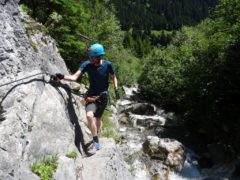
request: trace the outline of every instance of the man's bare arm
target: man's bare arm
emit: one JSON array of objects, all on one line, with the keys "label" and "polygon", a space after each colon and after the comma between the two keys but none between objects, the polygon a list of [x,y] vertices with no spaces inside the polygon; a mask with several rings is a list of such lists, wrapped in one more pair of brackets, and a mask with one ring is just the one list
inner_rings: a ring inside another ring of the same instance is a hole
[{"label": "man's bare arm", "polygon": [[113,75],[112,78],[115,90],[116,89],[118,89],[118,81],[116,75]]},{"label": "man's bare arm", "polygon": [[114,89],[116,97],[116,99],[120,99],[120,95],[118,89],[118,81],[116,75],[114,74],[112,78],[113,78]]},{"label": "man's bare arm", "polygon": [[81,72],[79,69],[77,72],[71,75],[64,75],[64,80],[75,81],[80,77],[81,73]]}]

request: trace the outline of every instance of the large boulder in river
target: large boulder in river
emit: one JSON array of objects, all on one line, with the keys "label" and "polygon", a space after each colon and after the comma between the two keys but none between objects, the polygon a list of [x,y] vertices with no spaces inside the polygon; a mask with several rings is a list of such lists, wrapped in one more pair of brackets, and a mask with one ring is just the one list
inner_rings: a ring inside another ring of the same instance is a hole
[{"label": "large boulder in river", "polygon": [[146,141],[144,142],[143,147],[144,152],[149,155],[152,159],[157,159],[163,161],[163,163],[171,169],[175,171],[179,172],[182,170],[186,157],[186,153],[185,148],[181,143],[176,140],[167,138],[161,139],[156,136],[148,136]]},{"label": "large boulder in river", "polygon": [[148,103],[135,103],[131,101],[127,100],[122,101],[118,102],[118,112],[121,113],[129,113],[129,112],[140,115],[155,115],[156,113],[156,106],[152,104]]},{"label": "large boulder in river", "polygon": [[152,105],[154,104],[144,103],[137,103],[132,105],[132,110],[131,112],[135,114],[142,115],[155,115],[156,113],[156,106]]},{"label": "large boulder in river", "polygon": [[134,99],[138,92],[138,87],[137,86],[133,87],[129,87],[123,86],[123,91],[124,89],[125,95],[126,97],[124,98],[130,99]]},{"label": "large boulder in river", "polygon": [[152,116],[140,115],[129,113],[129,119],[130,121],[133,126],[133,127],[140,126],[149,127],[149,128],[158,126],[159,125],[164,125],[166,121],[166,119],[164,117],[157,115]]}]

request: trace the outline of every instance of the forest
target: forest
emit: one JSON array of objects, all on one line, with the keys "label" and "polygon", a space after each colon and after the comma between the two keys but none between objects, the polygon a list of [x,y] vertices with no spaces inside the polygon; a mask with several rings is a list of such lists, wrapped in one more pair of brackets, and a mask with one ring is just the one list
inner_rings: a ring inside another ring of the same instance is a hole
[{"label": "forest", "polygon": [[217,0],[120,0],[122,1],[116,0],[110,0],[116,6],[117,17],[119,18],[123,30],[128,30],[131,28],[141,29],[148,30],[163,30],[161,29],[170,30],[175,30],[179,28],[183,25],[195,25],[202,19],[207,17],[209,13],[217,4]]},{"label": "forest", "polygon": [[[62,55],[71,71],[75,71],[83,60],[87,58],[86,49],[92,42],[101,42],[107,50],[106,58],[111,60],[116,68],[121,85],[131,85],[138,82],[141,93],[141,98],[176,112],[180,123],[186,125],[192,132],[203,138],[208,137],[206,143],[221,143],[232,149],[236,154],[240,149],[240,119],[238,115],[240,104],[240,0],[222,0],[217,1],[191,0],[174,0],[170,1],[146,0],[123,1],[107,0],[84,1],[70,0],[21,0],[22,9],[46,27],[46,31],[55,39]],[[82,34],[88,38],[83,38]]]}]

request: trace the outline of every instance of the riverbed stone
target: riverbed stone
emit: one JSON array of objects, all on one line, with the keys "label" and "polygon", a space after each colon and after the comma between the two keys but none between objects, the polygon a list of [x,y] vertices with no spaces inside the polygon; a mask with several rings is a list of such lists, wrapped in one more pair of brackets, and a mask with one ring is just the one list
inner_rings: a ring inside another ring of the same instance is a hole
[{"label": "riverbed stone", "polygon": [[135,114],[144,115],[155,115],[156,113],[156,106],[152,104],[148,103],[136,103],[132,105],[132,110],[131,112]]},{"label": "riverbed stone", "polygon": [[123,89],[125,93],[125,98],[128,99],[135,99],[133,98],[137,95],[138,91],[138,86],[136,85],[131,87],[123,86]]},{"label": "riverbed stone", "polygon": [[166,121],[166,119],[164,117],[156,115],[153,116],[141,115],[130,113],[129,114],[129,118],[131,123],[133,127],[141,126],[148,127],[150,128],[155,127],[159,125],[164,125]]},{"label": "riverbed stone", "polygon": [[165,165],[169,166],[172,170],[179,172],[182,170],[186,156],[186,152],[185,148],[181,143],[176,140],[167,138],[161,139],[156,136],[148,136],[146,141],[144,142],[143,147],[144,152],[148,154],[151,158],[156,159],[162,160],[163,161]]},{"label": "riverbed stone", "polygon": [[122,101],[118,104],[118,111],[121,113],[128,113],[130,112],[134,114],[141,115],[155,115],[156,113],[156,109],[157,109],[155,105],[148,103],[138,103],[134,102],[136,103],[126,100]]},{"label": "riverbed stone", "polygon": [[120,116],[119,121],[118,119],[119,123],[124,124],[125,124],[125,125],[130,123],[129,120],[130,119],[126,116]]}]

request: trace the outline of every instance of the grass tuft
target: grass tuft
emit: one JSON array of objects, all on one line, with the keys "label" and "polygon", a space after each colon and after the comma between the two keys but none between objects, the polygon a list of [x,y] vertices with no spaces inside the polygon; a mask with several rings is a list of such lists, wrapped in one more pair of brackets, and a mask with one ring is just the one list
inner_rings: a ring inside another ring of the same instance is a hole
[{"label": "grass tuft", "polygon": [[50,156],[46,158],[44,158],[44,159],[40,161],[34,162],[31,168],[32,172],[33,172],[42,178],[40,179],[42,180],[52,180],[53,174],[56,171],[57,167],[58,163],[57,165],[57,160],[58,160],[57,156]]},{"label": "grass tuft", "polygon": [[77,157],[77,153],[74,151],[70,152],[66,155],[68,158],[76,159]]},{"label": "grass tuft", "polygon": [[117,137],[117,133],[116,129],[117,129],[116,125],[109,120],[109,118],[111,115],[111,111],[107,109],[104,111],[103,118],[103,123],[101,128],[100,135],[101,136],[109,138],[114,138],[112,139],[116,140],[118,136]]}]

